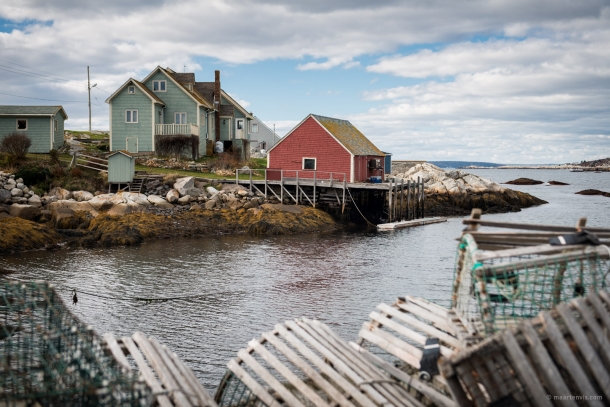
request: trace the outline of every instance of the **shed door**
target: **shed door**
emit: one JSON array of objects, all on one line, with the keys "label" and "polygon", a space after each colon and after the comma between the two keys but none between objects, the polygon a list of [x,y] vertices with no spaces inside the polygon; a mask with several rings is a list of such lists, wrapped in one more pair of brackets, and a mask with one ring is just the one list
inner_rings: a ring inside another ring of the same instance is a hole
[{"label": "shed door", "polygon": [[136,137],[127,137],[126,140],[126,151],[130,152],[131,153],[138,153],[138,138]]}]

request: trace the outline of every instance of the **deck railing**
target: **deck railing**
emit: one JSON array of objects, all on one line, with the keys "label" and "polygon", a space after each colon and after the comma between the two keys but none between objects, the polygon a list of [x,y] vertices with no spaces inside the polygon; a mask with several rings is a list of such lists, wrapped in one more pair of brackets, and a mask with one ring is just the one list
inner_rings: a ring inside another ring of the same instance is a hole
[{"label": "deck railing", "polygon": [[194,124],[155,124],[155,135],[194,135],[199,136],[199,127]]}]

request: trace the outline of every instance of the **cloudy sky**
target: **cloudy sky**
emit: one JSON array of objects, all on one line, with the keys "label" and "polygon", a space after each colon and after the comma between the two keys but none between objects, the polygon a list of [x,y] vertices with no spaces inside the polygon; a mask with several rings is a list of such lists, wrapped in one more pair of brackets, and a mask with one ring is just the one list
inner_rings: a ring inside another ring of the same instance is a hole
[{"label": "cloudy sky", "polygon": [[1,0],[0,5],[0,104],[62,104],[69,114],[68,129],[88,128],[86,66],[91,66],[93,123],[95,129],[108,129],[108,112],[105,98],[129,78],[143,79],[156,65],[196,73],[197,81],[213,81],[214,69],[221,69],[222,87],[282,136],[310,112],[350,120],[383,150],[401,159],[474,160],[507,163],[562,163],[610,156],[610,0],[416,0],[410,1],[388,0],[183,0],[105,0]]}]

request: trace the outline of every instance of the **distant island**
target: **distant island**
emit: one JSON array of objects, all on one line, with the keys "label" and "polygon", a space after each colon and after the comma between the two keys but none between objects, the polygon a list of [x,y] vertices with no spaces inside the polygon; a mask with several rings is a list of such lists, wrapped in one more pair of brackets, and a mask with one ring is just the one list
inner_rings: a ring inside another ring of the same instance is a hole
[{"label": "distant island", "polygon": [[428,162],[441,168],[472,169],[566,169],[574,171],[597,171],[610,172],[610,157],[607,158],[589,161],[582,161],[578,163],[552,164],[505,164],[486,162],[460,161],[428,161]]}]

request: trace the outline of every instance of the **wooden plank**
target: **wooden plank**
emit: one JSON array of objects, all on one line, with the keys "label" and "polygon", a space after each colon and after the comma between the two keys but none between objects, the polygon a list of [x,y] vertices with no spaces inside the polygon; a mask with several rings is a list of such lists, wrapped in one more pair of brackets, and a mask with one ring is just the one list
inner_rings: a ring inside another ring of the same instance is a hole
[{"label": "wooden plank", "polygon": [[439,338],[443,342],[457,349],[461,349],[465,346],[458,339],[436,328],[411,316],[400,311],[396,308],[383,304],[377,306],[378,310],[385,313],[393,318],[411,326],[433,337]]},{"label": "wooden plank", "polygon": [[443,307],[433,302],[427,300],[423,298],[419,297],[406,296],[406,299],[411,302],[415,303],[424,308],[440,316],[440,317],[447,318],[450,312],[450,310]]},{"label": "wooden plank", "polygon": [[520,382],[528,389],[530,394],[533,398],[537,406],[551,407],[552,403],[546,397],[547,393],[541,383],[528,361],[526,356],[520,347],[511,330],[509,329],[502,332],[501,336],[508,353],[510,359],[514,368],[518,373]]},{"label": "wooden plank", "polygon": [[[515,229],[557,232],[562,232],[575,233],[578,231],[576,227],[572,227],[549,225],[528,224],[500,222],[496,221],[491,221],[468,218],[463,220],[462,224],[474,226],[473,225]],[[610,233],[610,229],[604,228],[595,228],[587,227],[583,229],[594,233],[597,232],[601,232]]]},{"label": "wooden plank", "polygon": [[316,386],[322,390],[334,401],[339,405],[343,407],[352,407],[353,405],[345,396],[326,380],[308,363],[303,360],[297,353],[292,350],[273,333],[264,333],[262,336],[269,344],[273,346],[287,358],[292,363],[304,372],[307,376]]},{"label": "wooden plank", "polygon": [[[580,391],[580,394],[587,395],[594,395],[595,391],[589,380],[587,375],[569,346],[559,328],[549,312],[541,312],[540,317],[544,326],[549,341],[555,349],[562,359],[565,370],[569,375]],[[601,401],[589,400],[591,405],[602,406]]]},{"label": "wooden plank", "polygon": [[152,345],[155,349],[172,375],[177,385],[183,393],[189,397],[192,404],[196,406],[199,402],[204,400],[198,400],[198,396],[196,390],[192,387],[190,382],[187,378],[176,366],[172,358],[168,349],[160,344],[156,338],[152,337],[149,340]]},{"label": "wooden plank", "polygon": [[566,303],[560,305],[556,308],[577,345],[583,358],[590,368],[604,394],[610,399],[610,377],[602,365],[596,352],[590,343],[588,338],[581,327],[572,314]]},{"label": "wooden plank", "polygon": [[245,386],[249,388],[251,392],[267,406],[270,407],[280,407],[280,404],[253,378],[232,358],[227,365],[227,367]]},{"label": "wooden plank", "polygon": [[109,349],[114,358],[119,364],[120,366],[128,371],[131,371],[131,368],[127,359],[125,355],[121,349],[117,341],[112,333],[108,332],[103,335],[103,337],[108,346]]},{"label": "wooden plank", "polygon": [[132,335],[132,338],[144,354],[162,382],[165,388],[169,393],[170,397],[174,402],[177,405],[181,407],[190,407],[191,403],[182,391],[165,365],[161,357],[156,351],[150,342],[142,332],[137,332]]},{"label": "wooden plank", "polygon": [[585,247],[584,245],[571,245],[561,246],[546,244],[537,246],[516,248],[492,251],[477,251],[473,256],[476,261],[483,261],[497,258],[512,257],[535,254],[547,254],[560,253],[566,250],[571,251],[580,250],[584,251]]},{"label": "wooden plank", "polygon": [[290,391],[254,358],[245,350],[243,349],[238,352],[238,357],[247,365],[268,385],[281,397],[286,405],[297,407],[304,407],[304,405],[298,400],[294,394]]},{"label": "wooden plank", "polygon": [[134,359],[142,376],[149,387],[151,388],[152,392],[160,407],[173,407],[173,404],[170,400],[167,394],[164,394],[165,391],[161,385],[157,380],[154,373],[150,368],[136,345],[130,337],[123,337],[122,342]]},{"label": "wooden plank", "polygon": [[342,359],[338,357],[328,349],[321,344],[308,333],[304,330],[295,321],[287,321],[286,324],[293,332],[307,342],[325,357],[336,369],[349,378],[352,382],[357,384],[359,388],[372,398],[375,403],[379,405],[387,403],[387,399],[380,394],[369,384],[361,384],[364,380],[346,364]]},{"label": "wooden plank", "polygon": [[454,368],[467,390],[476,406],[486,406],[488,402],[479,385],[479,382],[477,381],[472,373],[472,367],[469,361],[465,361],[458,364],[454,365]]},{"label": "wooden plank", "polygon": [[320,370],[323,374],[327,375],[330,379],[346,392],[347,395],[355,400],[362,406],[371,407],[375,406],[375,404],[361,392],[361,391],[329,365],[304,344],[294,335],[287,330],[284,326],[278,324],[275,328],[279,335],[290,344]]},{"label": "wooden plank", "polygon": [[[552,395],[563,396],[570,396],[571,394],[570,390],[564,381],[560,373],[551,358],[530,321],[525,321],[519,325],[524,336],[530,347],[529,355],[538,371],[540,375],[544,377],[544,382],[547,384]],[[577,403],[569,398],[565,397],[565,399],[559,400],[559,404],[564,406],[577,407]]]},{"label": "wooden plank", "polygon": [[205,407],[213,407],[218,406],[214,400],[208,392],[204,389],[202,385],[196,377],[191,369],[187,366],[184,363],[175,353],[168,350],[168,354],[171,358],[174,363],[188,382],[191,388],[196,394],[201,402],[201,405]]},{"label": "wooden plank", "polygon": [[444,407],[452,407],[457,406],[455,402],[430,386],[401,370],[353,342],[349,342],[349,345],[353,348],[367,360],[371,363],[377,366],[398,380],[420,392],[434,402],[436,405]]},{"label": "wooden plank", "polygon": [[[418,343],[422,345],[425,345],[428,338],[404,326],[373,311],[369,316],[372,320],[378,323],[391,329],[397,333]],[[448,357],[453,356],[454,352],[450,349],[444,346],[445,345],[440,345],[440,351],[443,356]]]},{"label": "wooden plank", "polygon": [[483,361],[479,357],[475,356],[470,359],[471,365],[476,373],[480,382],[487,393],[491,401],[495,401],[500,399],[501,395],[495,385],[490,379],[492,377],[491,373],[487,371],[487,367]]},{"label": "wooden plank", "polygon": [[610,294],[607,292],[603,290],[600,290],[599,293],[601,299],[606,303],[607,307],[610,307]]},{"label": "wooden plank", "polygon": [[405,303],[397,302],[395,305],[401,309],[408,312],[432,322],[433,325],[445,331],[455,335],[455,331],[451,328],[446,319],[438,316],[412,303],[404,302]]},{"label": "wooden plank", "polygon": [[596,318],[588,307],[584,298],[580,298],[571,302],[580,313],[582,317],[585,321],[588,329],[592,334],[597,346],[598,352],[603,359],[606,365],[610,367],[610,342],[598,323]]},{"label": "wooden plank", "polygon": [[316,406],[330,406],[327,402],[310,387],[306,384],[290,370],[287,366],[282,363],[257,340],[251,340],[248,345],[252,349],[256,352],[272,367],[279,373],[292,385],[306,398]]},{"label": "wooden plank", "polygon": [[587,297],[590,304],[591,304],[597,315],[601,320],[606,330],[610,331],[610,316],[608,310],[604,306],[599,297],[594,293],[590,293]]},{"label": "wooden plank", "polygon": [[382,331],[382,333],[374,332],[376,329],[370,324],[365,322],[359,334],[359,336],[371,343],[376,345],[419,370],[422,351],[409,344],[402,342],[400,346],[395,343],[398,339]]}]

